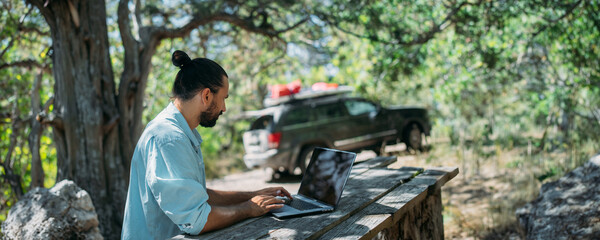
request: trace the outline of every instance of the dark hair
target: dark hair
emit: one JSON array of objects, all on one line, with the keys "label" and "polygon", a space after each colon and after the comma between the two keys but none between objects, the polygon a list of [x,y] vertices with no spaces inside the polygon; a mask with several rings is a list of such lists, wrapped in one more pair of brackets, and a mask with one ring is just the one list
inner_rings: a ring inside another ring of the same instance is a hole
[{"label": "dark hair", "polygon": [[172,55],[172,61],[173,65],[179,67],[180,69],[176,76],[172,90],[172,97],[179,98],[185,101],[193,98],[198,92],[205,88],[209,88],[215,94],[223,85],[223,76],[228,77],[228,76],[224,69],[217,63],[207,58],[198,58],[191,60],[189,56],[184,52],[177,49]]}]

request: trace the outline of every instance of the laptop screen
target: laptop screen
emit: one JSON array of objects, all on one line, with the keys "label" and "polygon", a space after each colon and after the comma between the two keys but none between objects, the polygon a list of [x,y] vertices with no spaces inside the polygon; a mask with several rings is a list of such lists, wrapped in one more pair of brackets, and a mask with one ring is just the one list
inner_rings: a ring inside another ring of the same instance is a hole
[{"label": "laptop screen", "polygon": [[353,163],[356,157],[355,153],[323,148],[315,148],[306,172],[298,192],[300,194],[315,199],[333,206],[337,205],[340,198]]}]

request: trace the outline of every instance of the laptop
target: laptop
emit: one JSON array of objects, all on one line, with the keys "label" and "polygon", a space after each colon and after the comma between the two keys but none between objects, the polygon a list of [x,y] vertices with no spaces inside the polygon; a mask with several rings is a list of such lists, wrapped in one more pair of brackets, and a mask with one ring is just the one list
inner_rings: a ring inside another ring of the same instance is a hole
[{"label": "laptop", "polygon": [[356,157],[356,153],[349,152],[325,148],[315,148],[308,166],[302,179],[298,194],[292,196],[294,199],[286,203],[283,208],[271,210],[271,214],[278,218],[286,218],[333,211],[339,202],[345,185]]}]

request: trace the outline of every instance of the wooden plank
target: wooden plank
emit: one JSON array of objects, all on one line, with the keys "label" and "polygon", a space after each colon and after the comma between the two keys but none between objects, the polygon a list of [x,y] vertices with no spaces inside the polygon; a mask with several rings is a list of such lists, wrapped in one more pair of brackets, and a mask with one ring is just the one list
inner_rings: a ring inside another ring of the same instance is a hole
[{"label": "wooden plank", "polygon": [[280,220],[270,216],[261,217],[214,232],[197,236],[178,236],[178,239],[246,239],[269,238],[290,238],[309,239],[314,235],[321,235],[356,212],[372,203],[389,192],[397,186],[413,177],[417,171],[410,171],[390,169],[371,169],[363,174],[357,175],[353,178],[349,179],[337,209],[334,212],[303,217]]},{"label": "wooden plank", "polygon": [[377,156],[379,157],[372,158],[368,160],[361,162],[356,163],[353,167],[353,169],[357,169],[366,168],[370,169],[371,168],[375,168],[384,167],[389,165],[397,161],[397,157],[395,156]]},{"label": "wooden plank", "polygon": [[[393,213],[404,207],[409,208],[416,203],[421,201],[427,196],[427,187],[420,187],[416,188],[412,185],[409,190],[404,184],[397,188],[388,194],[338,225],[322,236],[323,239],[369,239],[375,236],[379,232],[385,228],[393,225]],[[389,204],[390,201],[394,201],[393,204]]]},{"label": "wooden plank", "polygon": [[399,186],[387,194],[338,225],[323,235],[318,237],[325,239],[371,239],[386,228],[393,227],[406,212],[415,209],[416,205],[422,203],[429,195],[440,194],[434,192],[439,190],[444,184],[458,174],[458,168],[436,168],[429,169],[406,183]]},{"label": "wooden plank", "polygon": [[391,164],[397,160],[397,157],[393,156],[388,156],[390,157],[378,157],[372,158],[366,161],[361,162],[354,165],[350,174],[350,178],[361,174],[369,170],[369,169],[378,168],[383,168]]},{"label": "wooden plank", "polygon": [[444,185],[450,180],[454,178],[454,177],[458,175],[459,171],[457,167],[433,167],[435,168],[430,168],[425,171],[422,174],[418,175],[422,177],[418,179],[424,178],[428,176],[434,177],[437,179],[435,187],[440,187]]}]

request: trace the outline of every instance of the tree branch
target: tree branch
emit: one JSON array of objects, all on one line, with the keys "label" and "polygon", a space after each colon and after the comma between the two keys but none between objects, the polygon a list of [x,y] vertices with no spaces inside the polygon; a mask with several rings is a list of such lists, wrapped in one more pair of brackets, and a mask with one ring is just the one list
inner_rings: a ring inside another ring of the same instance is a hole
[{"label": "tree branch", "polygon": [[[17,38],[19,38],[19,34],[18,33],[23,27],[23,25],[24,21],[31,12],[33,9],[34,8],[30,8],[21,18],[18,22],[17,24],[17,28],[18,30],[16,35],[12,38],[11,39],[9,43],[6,47],[0,54],[0,58],[2,58],[7,51],[9,49],[13,46],[12,45]],[[10,15],[11,9],[8,7],[4,6],[4,7],[7,11],[9,16],[9,20],[13,20],[11,13]]]},{"label": "tree branch", "polygon": [[278,35],[292,30],[298,27],[303,24],[309,20],[309,17],[306,17],[304,18],[292,25],[284,29],[276,31],[277,36]]},{"label": "tree branch", "polygon": [[56,129],[62,131],[64,130],[64,124],[63,119],[59,116],[52,112],[50,112],[50,107],[54,102],[54,97],[51,97],[44,105],[41,112],[35,116],[36,120],[43,124],[44,125],[50,125]]},{"label": "tree branch", "polygon": [[15,37],[11,38],[11,39],[4,50],[0,53],[0,60],[8,50],[9,49],[11,48],[16,38]]},{"label": "tree branch", "polygon": [[57,130],[64,131],[64,122],[62,118],[53,113],[51,113],[46,116],[47,115],[43,114],[38,115],[39,117],[39,121],[44,125],[49,125],[53,127]]},{"label": "tree branch", "polygon": [[[30,121],[30,132],[27,139],[28,139],[29,147],[31,155],[31,168],[30,172],[31,180],[30,184],[28,188],[43,187],[44,185],[44,170],[42,164],[40,151],[40,147],[41,137],[44,131],[44,128],[42,124],[34,118],[32,117]],[[38,74],[36,76],[32,87],[31,100],[31,110],[33,116],[37,116],[42,110],[40,92],[43,75],[43,69],[40,69]]]},{"label": "tree branch", "polygon": [[563,15],[556,19],[544,18],[545,21],[553,23],[556,23],[563,19],[569,15],[573,13],[574,9],[581,4],[582,0],[579,0],[579,1],[573,4],[569,5],[566,11]]},{"label": "tree branch", "polygon": [[[23,121],[19,119],[19,111],[17,103],[19,101],[15,101],[13,105],[11,130],[12,131],[9,137],[9,143],[8,150],[4,159],[4,161],[0,161],[0,164],[4,169],[5,174],[2,175],[5,181],[9,183],[17,199],[21,198],[24,192],[23,191],[21,177],[20,175],[13,172],[12,165],[12,155],[15,148],[17,144],[17,135],[20,131],[21,125]],[[17,94],[14,95],[17,96]]]},{"label": "tree branch", "polygon": [[172,29],[161,27],[153,27],[149,29],[149,31],[153,37],[159,40],[170,38],[179,38],[187,36],[190,32],[200,26],[213,22],[219,21],[226,22],[250,32],[258,33],[259,34],[270,37],[279,38],[280,34],[293,30],[309,20],[308,16],[291,25],[283,29],[277,30],[273,29],[271,25],[257,25],[254,23],[252,18],[243,18],[237,15],[224,12],[215,13],[203,16],[196,16],[185,25],[179,28],[172,28]]},{"label": "tree branch", "polygon": [[134,49],[137,42],[133,36],[132,31],[130,25],[129,11],[128,4],[129,0],[120,0],[119,3],[117,13],[118,17],[118,21],[119,31],[123,44],[125,51],[126,59],[130,51],[126,51],[129,49]]},{"label": "tree branch", "polygon": [[[142,26],[142,22],[141,11],[142,7],[141,4],[141,0],[134,0],[135,4],[134,14],[135,18],[134,27],[138,32],[139,34],[139,30]],[[139,36],[138,37],[139,39]]]},{"label": "tree branch", "polygon": [[[440,32],[444,30],[453,22],[452,19],[463,7],[470,5],[476,5],[480,4],[483,0],[480,0],[476,3],[471,3],[467,1],[460,3],[457,7],[453,8],[439,24],[433,23],[431,30],[420,34],[415,38],[411,41],[405,41],[399,38],[392,40],[388,40],[382,39],[376,36],[366,35],[359,34],[348,30],[341,27],[339,22],[333,21],[326,17],[323,17],[323,20],[328,24],[343,32],[359,38],[368,39],[377,42],[393,45],[401,45],[410,46],[422,44],[426,43],[434,37],[436,33]],[[321,16],[326,16],[327,14],[320,13]]]},{"label": "tree branch", "polygon": [[590,110],[594,119],[599,126],[600,126],[600,109],[594,109],[590,107]]},{"label": "tree branch", "polygon": [[37,28],[31,27],[21,27],[17,30],[22,33],[28,33],[32,32],[36,33],[41,36],[50,36],[50,33],[48,32],[43,31]]},{"label": "tree branch", "polygon": [[16,67],[24,67],[31,68],[35,67],[40,69],[44,69],[45,72],[49,72],[50,69],[49,68],[47,65],[43,65],[35,60],[31,59],[25,59],[27,60],[16,61],[16,62],[0,64],[0,70],[5,68]]},{"label": "tree branch", "polygon": [[568,16],[572,14],[575,9],[581,4],[582,0],[579,0],[579,1],[569,6],[569,7],[563,15],[556,19],[549,19],[545,18],[543,19],[547,21],[551,24],[545,25],[532,35],[532,39],[536,37],[548,28],[549,26],[557,23]]}]

